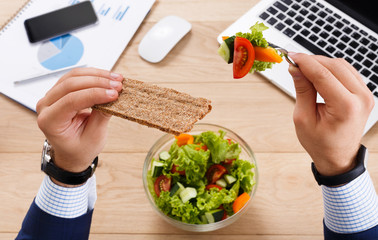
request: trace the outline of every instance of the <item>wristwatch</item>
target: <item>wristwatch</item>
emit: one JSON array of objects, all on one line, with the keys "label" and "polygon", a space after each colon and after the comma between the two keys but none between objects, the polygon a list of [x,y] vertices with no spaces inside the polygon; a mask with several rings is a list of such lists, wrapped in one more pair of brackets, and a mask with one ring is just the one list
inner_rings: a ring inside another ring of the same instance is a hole
[{"label": "wristwatch", "polygon": [[85,183],[94,173],[98,163],[98,157],[95,158],[92,163],[87,169],[82,172],[76,173],[70,172],[60,168],[54,164],[53,159],[52,148],[46,138],[44,143],[41,160],[41,170],[51,177],[62,183],[70,185],[79,185]]},{"label": "wristwatch", "polygon": [[315,179],[319,185],[332,186],[336,186],[340,185],[345,184],[355,179],[365,172],[365,157],[367,150],[365,146],[361,144],[361,145],[358,151],[356,159],[356,166],[351,170],[345,173],[333,176],[322,176],[317,170],[314,163],[312,162],[311,166],[313,174],[315,178]]}]

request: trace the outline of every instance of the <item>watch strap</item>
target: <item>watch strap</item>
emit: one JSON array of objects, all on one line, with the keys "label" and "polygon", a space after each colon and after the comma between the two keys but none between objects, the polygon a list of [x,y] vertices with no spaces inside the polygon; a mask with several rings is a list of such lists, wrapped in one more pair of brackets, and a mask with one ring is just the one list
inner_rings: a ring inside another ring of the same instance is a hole
[{"label": "watch strap", "polygon": [[67,171],[58,167],[51,161],[48,162],[45,167],[44,172],[51,177],[52,177],[58,181],[69,185],[79,185],[85,183],[93,174],[97,166],[98,162],[98,157],[96,157],[93,161],[91,165],[85,170],[83,172],[75,173]]},{"label": "watch strap", "polygon": [[332,186],[336,186],[348,183],[360,176],[360,175],[366,171],[364,163],[366,152],[367,149],[362,143],[358,151],[356,159],[356,166],[351,170],[345,173],[333,176],[324,176],[319,173],[316,168],[314,163],[312,161],[311,168],[314,176],[316,181],[317,181],[318,185]]}]

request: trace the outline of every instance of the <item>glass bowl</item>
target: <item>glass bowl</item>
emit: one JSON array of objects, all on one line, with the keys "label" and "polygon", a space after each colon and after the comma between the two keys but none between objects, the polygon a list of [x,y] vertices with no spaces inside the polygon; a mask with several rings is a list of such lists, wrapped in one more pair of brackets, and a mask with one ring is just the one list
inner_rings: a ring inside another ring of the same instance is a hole
[{"label": "glass bowl", "polygon": [[258,182],[258,175],[257,162],[251,149],[247,143],[238,135],[229,129],[217,125],[204,123],[195,124],[192,130],[189,134],[196,135],[206,131],[212,131],[218,133],[219,130],[226,132],[225,138],[229,138],[233,141],[238,143],[242,150],[240,155],[240,159],[249,161],[255,166],[252,170],[254,173],[254,179],[255,183],[252,190],[249,194],[251,199],[245,204],[243,208],[233,215],[228,217],[224,220],[218,222],[206,224],[191,224],[182,222],[172,218],[163,213],[155,204],[154,197],[150,194],[148,186],[147,175],[149,169],[153,158],[158,159],[160,152],[169,150],[171,145],[175,139],[173,135],[169,134],[164,135],[152,146],[147,155],[144,163],[143,172],[143,182],[146,195],[156,213],[173,226],[187,231],[198,232],[204,232],[217,230],[233,223],[245,213],[256,191]]}]

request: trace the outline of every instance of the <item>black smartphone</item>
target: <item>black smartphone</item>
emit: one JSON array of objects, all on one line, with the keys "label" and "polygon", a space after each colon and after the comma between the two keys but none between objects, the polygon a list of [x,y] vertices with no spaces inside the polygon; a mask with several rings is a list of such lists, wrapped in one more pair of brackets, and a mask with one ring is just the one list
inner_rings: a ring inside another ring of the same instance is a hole
[{"label": "black smartphone", "polygon": [[80,3],[67,7],[51,12],[35,17],[25,20],[24,24],[26,29],[27,35],[31,43],[37,42],[61,35],[62,35],[71,31],[97,22],[97,17],[92,5],[90,1],[85,1]]}]

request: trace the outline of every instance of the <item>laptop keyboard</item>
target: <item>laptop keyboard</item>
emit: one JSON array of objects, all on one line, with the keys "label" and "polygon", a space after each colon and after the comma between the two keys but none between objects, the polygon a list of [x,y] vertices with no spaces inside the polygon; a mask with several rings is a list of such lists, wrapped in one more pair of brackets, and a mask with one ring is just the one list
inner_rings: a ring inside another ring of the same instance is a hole
[{"label": "laptop keyboard", "polygon": [[370,81],[366,85],[378,99],[378,46],[377,39],[325,6],[315,0],[277,0],[263,12],[258,16],[266,22],[315,54],[331,57],[343,58],[350,63],[364,76]]}]

